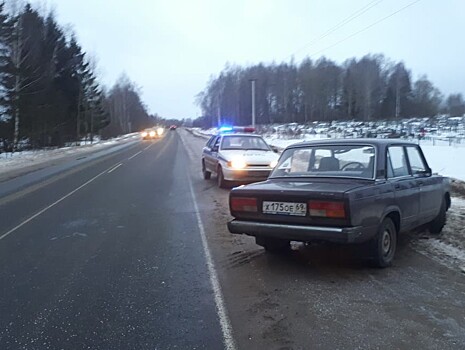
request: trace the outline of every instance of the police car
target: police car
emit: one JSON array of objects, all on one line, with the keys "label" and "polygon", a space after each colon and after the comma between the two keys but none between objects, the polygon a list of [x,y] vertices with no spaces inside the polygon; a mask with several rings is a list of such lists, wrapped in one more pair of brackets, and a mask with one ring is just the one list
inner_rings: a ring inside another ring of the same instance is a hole
[{"label": "police car", "polygon": [[271,171],[276,165],[279,157],[276,153],[265,141],[260,135],[254,134],[255,129],[247,127],[236,127],[232,128],[221,128],[219,134],[211,137],[203,149],[202,156],[202,169],[204,180],[210,179],[212,173],[216,173],[219,188],[224,188],[228,187],[229,182],[251,182],[262,181],[268,178]]}]

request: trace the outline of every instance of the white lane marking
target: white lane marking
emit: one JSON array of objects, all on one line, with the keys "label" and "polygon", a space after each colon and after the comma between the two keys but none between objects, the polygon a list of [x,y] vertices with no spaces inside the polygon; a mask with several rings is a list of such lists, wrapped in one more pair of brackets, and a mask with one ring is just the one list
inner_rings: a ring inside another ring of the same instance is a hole
[{"label": "white lane marking", "polygon": [[[223,335],[225,349],[230,350],[235,350],[236,347],[232,333],[232,329],[226,309],[223,295],[219,281],[218,276],[210,251],[204,227],[198,206],[190,175],[188,175],[188,181],[193,202],[198,226],[205,256],[210,279],[212,286],[217,311]],[[183,138],[181,138],[183,144],[186,150],[188,149],[185,144]]]},{"label": "white lane marking", "polygon": [[98,178],[103,175],[111,169],[114,165],[100,173],[89,180],[64,196],[48,206],[38,212],[22,222],[7,232],[3,234],[0,236],[0,240],[1,240],[8,236],[12,233],[28,223],[42,214],[48,210],[61,202],[72,195]]},{"label": "white lane marking", "polygon": [[124,164],[120,163],[118,164],[112,168],[106,173],[110,174],[111,173],[118,168]]},{"label": "white lane marking", "polygon": [[225,349],[230,350],[235,350],[236,348],[232,333],[232,329],[225,305],[224,299],[219,281],[218,276],[209,248],[203,223],[200,214],[190,176],[188,176],[188,180],[191,194],[194,205],[194,210],[196,215],[198,227],[200,232],[204,253],[205,255],[211,283],[213,290],[216,307],[223,335],[224,341]]},{"label": "white lane marking", "polygon": [[151,144],[142,150],[147,150],[149,148],[153,146],[153,143]]},{"label": "white lane marking", "polygon": [[141,151],[143,150],[140,151],[136,153],[127,159],[130,160],[134,158],[143,152]]}]

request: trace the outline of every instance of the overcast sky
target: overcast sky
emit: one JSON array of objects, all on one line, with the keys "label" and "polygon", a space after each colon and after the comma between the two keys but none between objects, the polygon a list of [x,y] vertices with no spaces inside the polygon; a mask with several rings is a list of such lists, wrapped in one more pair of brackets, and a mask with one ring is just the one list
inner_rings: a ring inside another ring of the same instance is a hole
[{"label": "overcast sky", "polygon": [[[465,0],[422,0],[387,19],[344,41],[348,37],[415,1],[413,0],[208,0],[55,0],[50,2],[55,9],[59,22],[63,25],[71,24],[84,50],[98,56],[100,79],[110,87],[123,71],[142,88],[144,100],[152,113],[157,113],[166,118],[179,118],[196,117],[201,113],[194,103],[194,96],[204,88],[210,76],[218,74],[227,63],[246,65],[260,62],[289,61],[292,55],[298,63],[306,56],[317,58],[323,55],[339,63],[350,57],[360,57],[369,53],[382,53],[394,61],[403,61],[412,71],[412,79],[425,73],[443,93],[465,92],[465,19]],[[341,23],[356,11],[364,8],[369,10],[324,38],[316,41],[327,31]]]}]

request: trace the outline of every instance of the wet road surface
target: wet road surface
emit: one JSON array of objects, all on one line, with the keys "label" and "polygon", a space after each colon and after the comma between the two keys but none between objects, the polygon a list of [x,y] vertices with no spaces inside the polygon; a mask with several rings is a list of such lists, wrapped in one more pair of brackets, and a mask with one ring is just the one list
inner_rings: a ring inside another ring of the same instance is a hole
[{"label": "wet road surface", "polygon": [[[200,170],[200,156],[205,140],[180,129],[153,143],[142,142],[97,160],[30,191],[20,191],[18,195],[0,198],[0,236],[14,230],[0,240],[0,349],[195,349],[224,349],[225,322],[231,325],[234,342],[225,342],[231,348],[252,349],[465,349],[465,274],[440,264],[429,256],[412,249],[413,235],[403,236],[393,267],[382,270],[368,267],[356,249],[331,245],[310,245],[294,244],[287,255],[269,255],[249,237],[228,234],[226,223],[230,218],[227,207],[228,190],[217,189],[214,177],[209,181],[202,180]],[[221,286],[219,294],[225,305],[225,315],[218,311],[218,291],[212,281],[209,252]],[[203,230],[209,249],[205,250]],[[42,213],[29,221],[32,216],[49,207]]]},{"label": "wet road surface", "polygon": [[[143,141],[136,147],[130,147],[99,162],[17,198],[0,201],[0,235],[16,229],[0,240],[0,349],[7,349],[204,349],[222,348],[223,340],[193,205],[185,170],[186,155],[177,136],[169,133],[164,139],[152,143]],[[30,217],[58,201],[83,184],[87,184],[28,222]]]}]

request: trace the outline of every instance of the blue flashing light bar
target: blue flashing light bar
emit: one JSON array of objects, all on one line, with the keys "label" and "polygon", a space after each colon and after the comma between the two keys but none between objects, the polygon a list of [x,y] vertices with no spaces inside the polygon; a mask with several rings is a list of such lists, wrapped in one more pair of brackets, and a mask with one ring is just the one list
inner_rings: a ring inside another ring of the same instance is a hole
[{"label": "blue flashing light bar", "polygon": [[227,126],[223,126],[219,128],[219,133],[231,133],[238,132],[247,133],[251,133],[255,132],[255,128],[251,127],[235,127]]},{"label": "blue flashing light bar", "polygon": [[227,126],[223,126],[219,128],[219,131],[220,133],[225,132],[229,132],[233,131],[233,127]]}]

